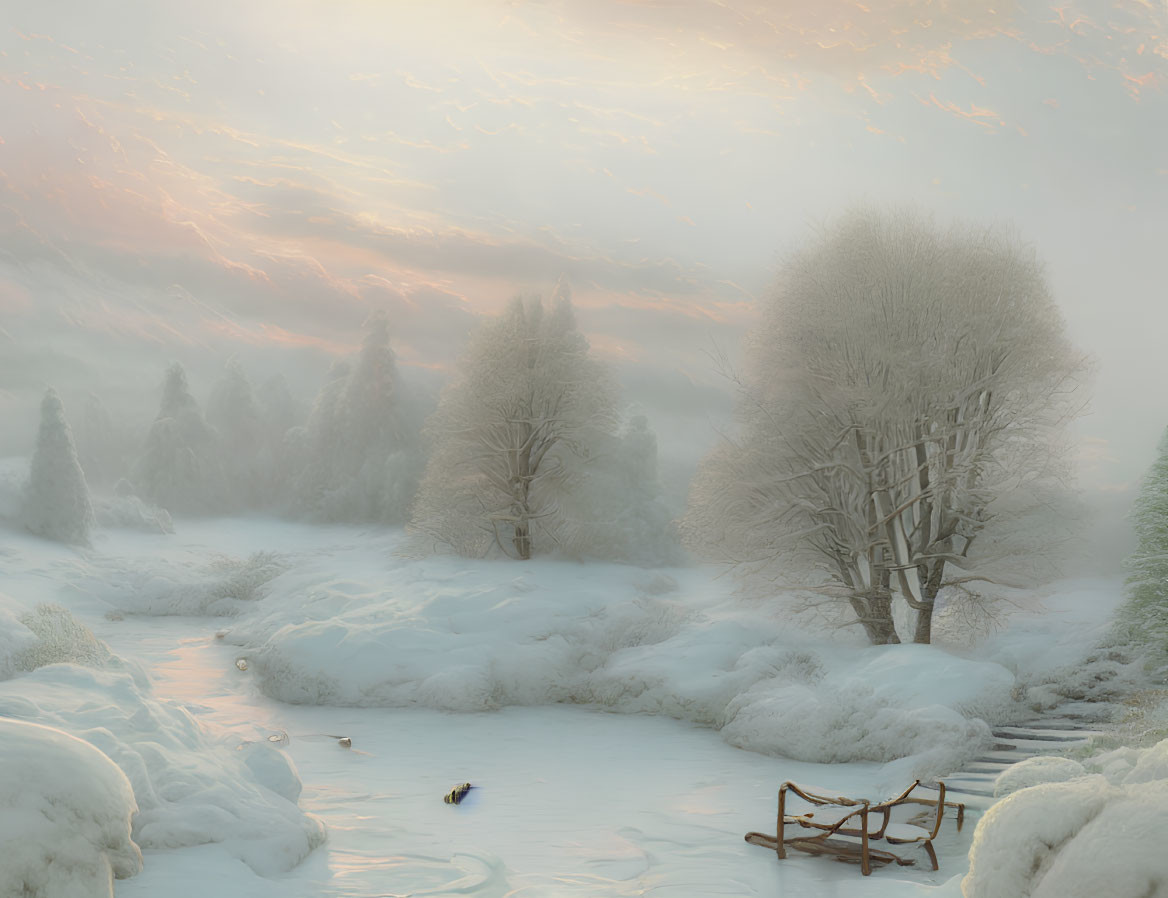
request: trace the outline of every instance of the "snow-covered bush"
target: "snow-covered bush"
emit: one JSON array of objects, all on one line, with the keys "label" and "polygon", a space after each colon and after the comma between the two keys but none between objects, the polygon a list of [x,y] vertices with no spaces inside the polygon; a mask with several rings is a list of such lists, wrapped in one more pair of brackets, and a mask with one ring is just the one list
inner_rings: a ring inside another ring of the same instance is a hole
[{"label": "snow-covered bush", "polygon": [[117,590],[108,596],[108,600],[117,610],[130,613],[158,615],[231,615],[240,613],[242,606],[265,593],[267,584],[286,570],[287,565],[279,555],[267,552],[256,552],[245,558],[219,557],[206,566],[193,570],[160,571],[156,570],[141,573],[122,583]]},{"label": "snow-covered bush", "polygon": [[415,411],[404,395],[390,343],[388,320],[383,312],[370,317],[361,351],[353,366],[341,362],[334,365],[315,403],[303,438],[286,445],[292,458],[297,442],[302,443],[306,462],[295,486],[294,511],[310,519],[325,522],[367,522],[404,523],[422,468]]},{"label": "snow-covered bush", "polygon": [[215,454],[215,435],[205,421],[188,387],[185,371],[177,362],[167,370],[159,412],[148,433],[144,447],[134,469],[133,480],[139,494],[172,513],[208,513],[219,507],[222,493],[221,474]]},{"label": "snow-covered bush", "polygon": [[1164,894],[1168,881],[1168,854],[1163,849],[1164,832],[1168,832],[1168,743],[1168,739],[1148,749],[1121,749],[1085,760],[1082,764],[1055,758],[1031,759],[1020,772],[1007,771],[999,777],[998,791],[1006,792],[1026,779],[1045,779],[1042,784],[1020,789],[992,806],[979,822],[970,852],[971,869],[961,885],[966,898],[1056,898],[1103,895],[1109,898],[1147,898]]},{"label": "snow-covered bush", "polygon": [[33,611],[19,615],[19,620],[33,635],[36,639],[12,655],[12,665],[16,670],[29,671],[52,664],[61,663],[71,663],[98,667],[106,665],[113,657],[108,649],[89,629],[76,620],[68,610],[58,604],[40,603]]},{"label": "snow-covered bush", "polygon": [[23,503],[22,519],[28,530],[37,535],[67,543],[87,545],[94,518],[88,487],[76,454],[71,431],[56,391],[50,388],[46,393],[42,402],[39,434],[29,473],[29,480]]},{"label": "snow-covered bush", "polygon": [[130,782],[120,768],[96,747],[57,728],[0,717],[0,895],[26,898],[114,898],[113,879],[132,877],[142,869],[142,855],[131,837],[131,816],[138,810]]}]

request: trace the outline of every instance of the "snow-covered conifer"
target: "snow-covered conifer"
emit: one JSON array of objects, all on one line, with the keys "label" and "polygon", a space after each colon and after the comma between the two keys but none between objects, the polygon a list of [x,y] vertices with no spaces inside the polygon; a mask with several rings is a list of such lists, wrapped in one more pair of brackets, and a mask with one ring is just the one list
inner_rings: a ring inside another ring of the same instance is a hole
[{"label": "snow-covered conifer", "polygon": [[91,487],[110,484],[123,475],[125,463],[124,440],[116,433],[112,419],[101,399],[95,393],[88,393],[85,397],[78,425],[74,430],[79,462]]},{"label": "snow-covered conifer", "polygon": [[434,445],[412,517],[413,531],[460,554],[481,557],[494,549],[521,560],[554,547],[564,526],[562,503],[595,447],[599,435],[612,432],[615,422],[615,392],[608,371],[590,356],[588,342],[578,330],[567,293],[559,292],[547,307],[540,299],[515,299],[501,316],[486,320],[473,336],[452,383],[442,393],[438,407],[425,427]]},{"label": "snow-covered conifer", "polygon": [[224,500],[227,507],[234,509],[253,509],[262,504],[265,482],[262,459],[263,428],[260,411],[249,380],[237,359],[232,358],[226,364],[223,375],[210,396],[207,406],[207,423],[215,430],[219,451],[219,464],[224,480]]},{"label": "snow-covered conifer", "polygon": [[396,362],[390,343],[388,318],[380,311],[368,319],[362,349],[352,367],[343,363],[334,365],[310,415],[306,436],[307,463],[297,482],[297,510],[309,517],[321,521],[403,523],[415,490],[421,466],[416,427],[411,425],[403,400]]},{"label": "snow-covered conifer", "polygon": [[657,440],[644,415],[633,415],[617,434],[600,434],[594,442],[589,461],[578,473],[560,503],[564,524],[558,539],[571,555],[646,565],[676,564],[681,560],[681,549],[673,512],[664,501],[658,473]]},{"label": "snow-covered conifer", "polygon": [[1140,493],[1134,505],[1132,519],[1137,539],[1137,548],[1128,561],[1130,572],[1127,582],[1128,598],[1121,612],[1121,621],[1137,641],[1149,645],[1162,660],[1168,660],[1168,429],[1158,445],[1158,457],[1145,475]]},{"label": "snow-covered conifer", "polygon": [[94,517],[87,483],[78,459],[70,427],[66,419],[61,401],[56,391],[51,388],[46,392],[41,405],[41,419],[36,447],[31,462],[30,475],[24,498],[22,520],[31,532],[47,538],[74,544],[87,544]]},{"label": "snow-covered conifer", "polygon": [[185,370],[176,362],[167,370],[159,412],[148,433],[144,447],[135,467],[133,479],[139,493],[150,501],[172,512],[209,513],[220,507],[221,479],[215,453],[215,435],[206,422],[188,387]]}]

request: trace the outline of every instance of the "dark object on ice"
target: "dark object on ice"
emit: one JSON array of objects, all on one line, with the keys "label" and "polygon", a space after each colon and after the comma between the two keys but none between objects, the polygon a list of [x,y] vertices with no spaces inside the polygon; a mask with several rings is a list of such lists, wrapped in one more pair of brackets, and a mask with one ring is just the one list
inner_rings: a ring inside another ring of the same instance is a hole
[{"label": "dark object on ice", "polygon": [[444,796],[443,801],[448,804],[458,804],[463,800],[467,793],[471,790],[472,786],[468,781],[457,786]]},{"label": "dark object on ice", "polygon": [[235,660],[235,665],[240,671],[244,671],[248,669],[248,663],[246,658],[241,657]]},{"label": "dark object on ice", "polygon": [[[863,875],[869,875],[872,864],[912,865],[915,859],[902,857],[890,851],[870,848],[871,841],[883,841],[893,846],[923,843],[935,871],[939,868],[932,842],[939,831],[945,807],[956,809],[958,830],[963,822],[964,804],[945,801],[945,784],[939,781],[937,798],[909,797],[919,784],[919,779],[899,796],[875,803],[866,800],[817,794],[789,782],[783,783],[779,791],[776,836],[752,831],[745,836],[747,842],[775,850],[780,859],[785,859],[787,846],[814,854],[832,855],[838,860],[860,864]],[[786,802],[788,791],[801,800],[796,808]]]}]

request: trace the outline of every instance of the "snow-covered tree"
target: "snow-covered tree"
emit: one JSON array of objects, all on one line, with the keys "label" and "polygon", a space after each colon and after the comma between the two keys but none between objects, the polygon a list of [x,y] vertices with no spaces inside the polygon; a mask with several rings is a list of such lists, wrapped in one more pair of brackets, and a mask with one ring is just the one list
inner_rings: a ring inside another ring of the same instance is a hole
[{"label": "snow-covered tree", "polygon": [[701,465],[684,525],[689,544],[751,574],[776,578],[794,566],[807,574],[803,584],[847,603],[873,643],[899,642],[892,611],[894,595],[912,609],[914,642],[930,642],[932,616],[942,589],[1026,574],[1026,556],[1001,539],[989,538],[1008,504],[1012,519],[1032,511],[1064,472],[1061,429],[1082,407],[1083,359],[1069,345],[1034,252],[1004,230],[957,226],[944,230],[911,215],[860,211],[790,260],[751,347],[739,403],[740,427]]},{"label": "snow-covered tree", "polygon": [[171,512],[206,513],[219,509],[221,502],[221,473],[217,462],[215,434],[207,424],[188,387],[185,370],[176,362],[166,372],[160,409],[151,427],[133,473],[134,484],[142,496]]},{"label": "snow-covered tree", "polygon": [[78,459],[70,427],[66,419],[61,401],[56,391],[50,387],[42,400],[40,426],[23,503],[22,520],[28,530],[43,537],[73,544],[87,544],[94,517],[87,483]]},{"label": "snow-covered tree", "polygon": [[1136,641],[1149,645],[1163,659],[1168,659],[1168,430],[1158,446],[1158,457],[1144,477],[1141,491],[1134,505],[1132,519],[1137,539],[1137,549],[1127,561],[1130,571],[1127,581],[1128,597],[1119,617]]},{"label": "snow-covered tree", "polygon": [[568,554],[645,565],[675,564],[681,562],[681,548],[673,512],[665,502],[658,474],[657,440],[644,415],[633,415],[618,434],[597,434],[587,464],[580,470],[560,502],[563,524],[558,536]]},{"label": "snow-covered tree", "polygon": [[224,500],[227,507],[234,509],[253,509],[262,505],[265,480],[262,456],[264,431],[260,410],[249,380],[237,359],[232,358],[228,362],[207,403],[207,422],[214,430],[217,437],[219,464],[224,480]]},{"label": "snow-covered tree", "polygon": [[307,463],[297,482],[297,510],[312,519],[336,522],[404,523],[420,475],[421,459],[415,425],[411,418],[409,404],[404,401],[385,314],[379,311],[368,320],[362,350],[351,369],[347,364],[335,364],[311,412],[304,440]]},{"label": "snow-covered tree", "polygon": [[112,419],[101,399],[95,393],[88,393],[84,399],[81,414],[74,431],[79,461],[85,474],[87,482],[93,487],[111,484],[125,473],[126,456],[124,439],[116,432]]},{"label": "snow-covered tree", "polygon": [[616,420],[614,387],[607,370],[590,356],[588,342],[578,330],[567,293],[559,291],[548,306],[539,299],[515,299],[501,316],[484,321],[472,338],[452,383],[442,393],[438,407],[425,426],[434,446],[413,511],[412,530],[463,555],[482,556],[494,550],[524,560],[556,543],[564,523],[562,505],[601,434],[612,434]]}]

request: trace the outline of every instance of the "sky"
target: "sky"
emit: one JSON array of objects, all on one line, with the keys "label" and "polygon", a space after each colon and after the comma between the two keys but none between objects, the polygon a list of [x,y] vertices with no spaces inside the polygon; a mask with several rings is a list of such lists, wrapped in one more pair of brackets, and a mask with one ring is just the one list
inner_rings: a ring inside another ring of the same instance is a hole
[{"label": "sky", "polygon": [[1090,412],[1075,428],[1082,484],[1090,492],[1130,495],[1168,421],[1168,304],[1162,260],[1168,237],[1168,2],[1156,0],[1042,2],[953,0],[645,0],[283,1],[0,0],[0,455],[31,447],[38,396],[52,383],[67,400],[91,389],[112,405],[154,407],[164,365],[175,359],[187,364],[196,394],[205,396],[226,359],[237,355],[257,381],[277,371],[310,398],[334,357],[353,351],[371,309],[388,309],[402,369],[432,384],[447,376],[475,322],[515,296],[570,285],[583,331],[657,428],[666,455],[696,459],[726,420],[730,393],[710,357],[734,352],[757,318],[784,257],[855,202],[913,206],[944,221],[1009,222],[1038,250],[1072,338],[1096,363]]}]

